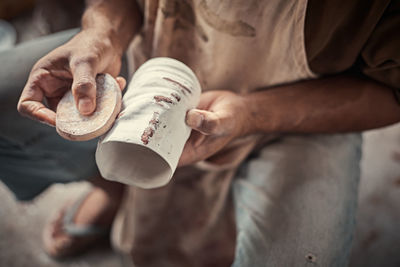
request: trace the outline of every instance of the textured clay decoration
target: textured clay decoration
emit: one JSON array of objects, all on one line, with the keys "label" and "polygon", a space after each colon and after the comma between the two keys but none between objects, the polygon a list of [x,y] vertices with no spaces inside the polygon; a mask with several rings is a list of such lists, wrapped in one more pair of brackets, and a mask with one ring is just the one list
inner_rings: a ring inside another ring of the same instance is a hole
[{"label": "textured clay decoration", "polygon": [[80,114],[75,104],[71,89],[66,93],[57,106],[56,119],[56,131],[65,139],[76,141],[84,141],[92,139],[104,134],[110,129],[121,108],[121,91],[115,79],[110,74],[99,74],[96,78],[97,93],[96,96],[96,109],[90,116],[85,116]]}]

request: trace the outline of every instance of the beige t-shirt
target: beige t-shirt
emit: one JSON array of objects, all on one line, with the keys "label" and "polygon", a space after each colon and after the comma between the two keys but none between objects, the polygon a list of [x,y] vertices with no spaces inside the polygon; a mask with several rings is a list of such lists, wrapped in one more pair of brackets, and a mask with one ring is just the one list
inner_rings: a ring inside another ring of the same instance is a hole
[{"label": "beige t-shirt", "polygon": [[323,74],[332,74],[344,72],[353,72],[360,73],[394,88],[400,89],[400,0],[374,0],[370,1],[358,0],[349,1],[345,0],[326,1],[314,0],[308,0],[305,28],[305,43],[307,58],[310,68],[314,73]]},{"label": "beige t-shirt", "polygon": [[[345,0],[331,1],[309,0],[307,4],[307,10],[304,28],[304,43],[308,65],[311,71],[321,76],[349,71],[360,73],[394,88],[400,88],[400,33],[400,1],[394,0],[379,0],[367,1],[361,0],[349,1]],[[198,22],[193,19],[191,9],[174,28],[185,27],[185,19],[190,25],[194,25]],[[152,23],[148,21],[145,24],[145,34],[151,33]],[[150,49],[152,41],[150,39],[147,43],[147,56],[151,55]],[[159,1],[153,1],[150,8],[156,9]],[[202,38],[206,38],[200,27],[198,31]],[[145,9],[145,1],[141,0],[141,6]],[[146,15],[151,13],[147,8]],[[132,52],[127,54],[132,56]]]},{"label": "beige t-shirt", "polygon": [[144,24],[142,33],[136,37],[128,54],[134,57],[129,61],[134,70],[150,57],[167,56],[180,60],[192,68],[198,77],[204,91],[211,90],[229,90],[243,93],[279,84],[291,82],[316,77],[308,67],[304,44],[304,23],[306,8],[306,1],[285,1],[233,0],[209,1],[204,0],[178,1],[158,0],[160,1],[141,1],[144,15]]}]

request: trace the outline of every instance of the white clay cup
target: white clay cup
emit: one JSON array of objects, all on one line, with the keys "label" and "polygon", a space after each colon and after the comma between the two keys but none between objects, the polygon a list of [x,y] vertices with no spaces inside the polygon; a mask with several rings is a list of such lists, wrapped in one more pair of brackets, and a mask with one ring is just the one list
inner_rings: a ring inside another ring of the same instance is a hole
[{"label": "white clay cup", "polygon": [[186,125],[185,120],[186,112],[190,109],[195,108],[198,104],[201,92],[200,84],[192,70],[181,62],[170,58],[154,58],[143,64],[135,73],[122,100],[122,109],[111,130],[100,139],[96,153],[96,161],[101,174],[106,179],[144,188],[153,188],[163,186],[170,181],[176,168],[184,147],[192,129]]}]

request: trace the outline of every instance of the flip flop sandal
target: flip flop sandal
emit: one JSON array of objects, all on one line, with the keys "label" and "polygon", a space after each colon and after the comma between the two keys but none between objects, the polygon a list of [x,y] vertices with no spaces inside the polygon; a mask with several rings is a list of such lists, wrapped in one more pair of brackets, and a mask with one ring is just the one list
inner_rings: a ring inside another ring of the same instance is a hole
[{"label": "flip flop sandal", "polygon": [[92,191],[89,191],[81,196],[80,198],[71,205],[65,205],[56,217],[52,219],[50,223],[44,228],[43,237],[44,248],[47,254],[55,258],[60,258],[72,256],[80,253],[91,247],[91,245],[97,244],[100,240],[108,241],[108,237],[110,232],[111,226],[107,227],[92,225],[78,225],[73,222],[80,207]]}]

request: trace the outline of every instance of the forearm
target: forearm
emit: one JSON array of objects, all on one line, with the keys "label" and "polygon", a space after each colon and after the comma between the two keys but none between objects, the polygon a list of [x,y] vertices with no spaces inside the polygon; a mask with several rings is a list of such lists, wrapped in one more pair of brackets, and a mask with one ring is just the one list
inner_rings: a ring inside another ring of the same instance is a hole
[{"label": "forearm", "polygon": [[248,123],[244,134],[259,132],[267,133],[276,132],[299,133],[330,133],[359,131],[381,127],[400,121],[400,106],[396,101],[390,88],[366,79],[342,76],[306,81],[254,93],[244,96],[247,108]]},{"label": "forearm", "polygon": [[136,1],[132,0],[87,0],[87,7],[82,19],[82,30],[89,31],[93,31],[107,38],[109,38],[113,46],[122,53],[127,47],[130,41],[139,30],[142,23],[142,17]]}]

